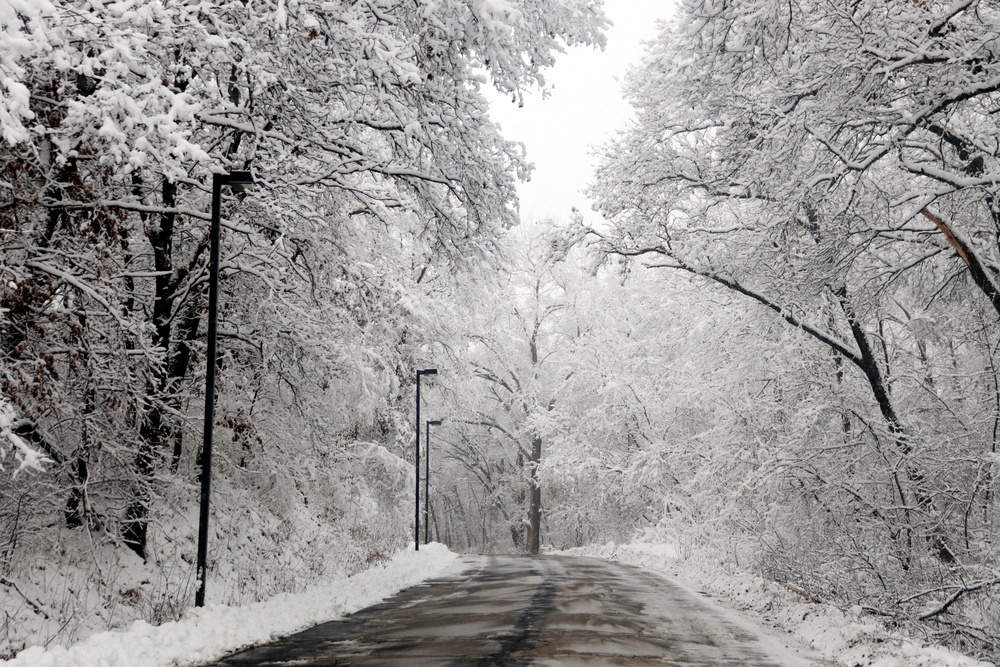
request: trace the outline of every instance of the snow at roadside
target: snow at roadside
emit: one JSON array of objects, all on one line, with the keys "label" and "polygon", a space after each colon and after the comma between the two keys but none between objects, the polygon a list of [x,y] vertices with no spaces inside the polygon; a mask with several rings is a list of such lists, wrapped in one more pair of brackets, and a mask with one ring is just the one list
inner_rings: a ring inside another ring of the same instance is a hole
[{"label": "snow at roadside", "polygon": [[[321,583],[300,594],[280,594],[269,600],[240,607],[217,605],[189,610],[181,620],[156,626],[137,620],[126,630],[99,633],[69,647],[30,647],[10,661],[0,661],[1,667],[185,667],[216,659],[241,648],[265,642],[364,608],[406,587],[461,567],[456,555],[440,544],[423,546],[419,552],[405,551],[384,564],[350,577],[338,578]],[[852,667],[988,667],[991,663],[980,662],[938,646],[929,646],[891,632],[872,620],[846,613],[830,605],[808,602],[784,586],[743,573],[726,573],[694,559],[678,559],[673,546],[660,544],[609,545],[572,549],[568,553],[606,558],[644,567],[690,583],[690,587],[746,617],[782,631],[834,664]]]},{"label": "snow at roadside", "polygon": [[319,623],[335,619],[373,604],[405,588],[458,566],[456,555],[440,544],[429,544],[415,552],[411,549],[400,553],[385,564],[352,576],[320,583],[301,594],[280,594],[266,601],[239,607],[211,605],[201,609],[190,609],[180,621],[153,626],[143,621],[136,621],[125,631],[102,632],[69,647],[31,647],[18,654],[14,659],[0,662],[0,667],[172,667],[198,664],[224,656],[240,648],[269,641]]},{"label": "snow at roadside", "polygon": [[683,582],[688,582],[691,588],[742,614],[758,619],[765,625],[788,633],[834,664],[849,667],[992,667],[993,663],[981,662],[940,646],[926,645],[899,634],[890,632],[877,622],[844,612],[834,606],[810,602],[780,584],[744,573],[727,573],[696,559],[679,559],[673,545],[640,543],[624,545],[610,544],[572,549],[563,553],[599,557],[636,565],[668,575]]}]

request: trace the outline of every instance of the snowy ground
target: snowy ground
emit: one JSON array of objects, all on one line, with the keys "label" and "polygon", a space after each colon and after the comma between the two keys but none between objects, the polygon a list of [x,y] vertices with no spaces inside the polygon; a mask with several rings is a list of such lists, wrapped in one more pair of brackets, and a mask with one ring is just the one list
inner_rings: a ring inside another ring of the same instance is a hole
[{"label": "snowy ground", "polygon": [[939,646],[927,645],[888,631],[881,625],[864,617],[845,613],[833,606],[808,602],[787,587],[747,574],[729,574],[695,559],[679,560],[673,547],[665,544],[640,544],[618,545],[610,544],[566,550],[569,554],[595,556],[637,565],[666,574],[729,608],[767,628],[776,629],[788,634],[834,664],[850,667],[988,667],[994,664],[975,660]]},{"label": "snowy ground", "polygon": [[202,609],[190,609],[181,620],[153,626],[143,621],[136,621],[125,631],[112,631],[99,633],[69,647],[32,647],[21,652],[14,659],[0,662],[0,667],[174,667],[198,664],[223,656],[239,648],[268,641],[324,621],[332,620],[375,603],[406,587],[459,566],[457,556],[441,545],[431,543],[417,552],[410,550],[401,553],[385,564],[353,576],[327,581],[299,594],[281,594],[263,602],[240,606],[210,605]]}]

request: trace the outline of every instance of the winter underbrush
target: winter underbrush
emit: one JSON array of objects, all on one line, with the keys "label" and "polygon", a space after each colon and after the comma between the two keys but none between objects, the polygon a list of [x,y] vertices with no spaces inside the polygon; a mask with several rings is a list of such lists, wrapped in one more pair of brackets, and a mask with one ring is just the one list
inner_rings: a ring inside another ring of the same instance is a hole
[{"label": "winter underbrush", "polygon": [[[22,506],[19,513],[1,503],[6,537],[0,557],[0,658],[9,658],[29,646],[67,646],[101,631],[126,627],[139,620],[155,626],[180,619],[193,604],[200,492],[196,484],[165,480],[151,506],[146,561],[124,545],[109,512],[94,511],[95,518],[82,527],[67,528],[58,507]],[[251,477],[220,464],[223,471],[213,482],[208,561],[207,602],[240,607],[281,593],[297,593],[319,581],[356,574],[384,561],[405,547],[409,535],[398,487],[406,482],[399,462],[377,445],[356,446],[352,469],[367,471],[349,480],[334,474],[290,474],[277,470]],[[26,502],[47,495],[24,482],[20,497]]]},{"label": "winter underbrush", "polygon": [[710,549],[675,536],[650,535],[639,542],[624,544],[609,543],[570,549],[567,553],[600,557],[640,566],[674,577],[700,593],[759,620],[766,626],[788,634],[835,664],[854,667],[985,667],[994,663],[981,661],[934,642],[935,637],[919,626],[874,614],[859,605],[844,607],[827,600],[818,599],[799,586],[769,579],[759,574],[759,564],[755,564],[748,551],[729,547]]}]

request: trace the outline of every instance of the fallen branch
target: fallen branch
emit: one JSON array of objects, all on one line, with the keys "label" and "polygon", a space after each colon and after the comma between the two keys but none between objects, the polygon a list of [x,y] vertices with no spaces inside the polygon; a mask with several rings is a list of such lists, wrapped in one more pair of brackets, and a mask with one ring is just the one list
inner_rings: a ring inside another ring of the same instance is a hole
[{"label": "fallen branch", "polygon": [[19,589],[15,583],[3,577],[0,577],[0,584],[4,585],[15,590],[32,609],[37,614],[41,615],[44,619],[49,620],[50,618],[48,614],[42,609],[40,605],[29,598]]},{"label": "fallen branch", "polygon": [[948,590],[954,590],[945,600],[932,609],[917,616],[918,621],[928,620],[947,612],[950,607],[963,597],[971,593],[1000,584],[1000,578],[981,581],[966,585],[946,586],[918,593],[898,601],[901,604],[912,601],[924,596]]}]

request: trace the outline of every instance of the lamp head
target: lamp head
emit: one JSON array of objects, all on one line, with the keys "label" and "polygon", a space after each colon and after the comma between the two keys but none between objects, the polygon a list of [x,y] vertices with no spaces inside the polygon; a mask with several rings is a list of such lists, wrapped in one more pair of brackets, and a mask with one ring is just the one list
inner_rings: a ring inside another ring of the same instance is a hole
[{"label": "lamp head", "polygon": [[255,185],[255,181],[250,171],[231,171],[228,176],[228,184],[231,185],[251,186]]},{"label": "lamp head", "polygon": [[441,425],[443,422],[443,420],[428,420],[427,423],[428,426],[434,425],[435,426]]},{"label": "lamp head", "polygon": [[418,375],[437,375],[438,373],[437,368],[430,368],[417,371]]},{"label": "lamp head", "polygon": [[250,171],[232,171],[228,176],[227,182],[234,194],[241,194],[254,187],[256,183]]}]

